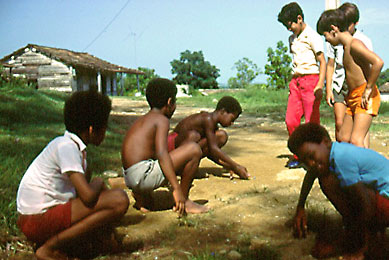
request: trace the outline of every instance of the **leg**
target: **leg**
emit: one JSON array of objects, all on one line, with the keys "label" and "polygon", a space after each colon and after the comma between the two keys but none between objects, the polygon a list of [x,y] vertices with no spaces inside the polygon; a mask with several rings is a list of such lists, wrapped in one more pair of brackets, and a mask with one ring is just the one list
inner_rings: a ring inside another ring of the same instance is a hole
[{"label": "leg", "polygon": [[290,136],[294,130],[296,128],[300,125],[302,114],[303,116],[303,110],[302,106],[301,95],[297,80],[296,78],[293,78],[290,83],[289,86],[289,94],[286,114],[285,121],[289,135]]},{"label": "leg", "polygon": [[339,133],[340,142],[350,142],[351,136],[352,131],[353,131],[354,120],[352,116],[348,114],[347,113],[344,117],[343,123]]},{"label": "leg", "polygon": [[[222,130],[218,130],[215,132],[216,140],[217,144],[219,148],[221,148],[227,143],[228,139],[228,135],[226,131]],[[203,157],[207,157],[211,160],[215,162],[217,161],[210,157],[208,147],[208,143],[206,138],[203,138],[197,143],[201,146],[203,154]]]},{"label": "leg", "polygon": [[347,106],[343,103],[337,102],[334,104],[334,108],[335,126],[335,136],[337,141],[340,141],[340,130],[342,126],[344,119]]},{"label": "leg", "polygon": [[153,209],[154,203],[151,193],[142,193],[132,192],[132,196],[134,197],[135,201],[134,207],[142,212],[146,213]]},{"label": "leg", "polygon": [[354,123],[350,139],[350,143],[351,143],[357,146],[364,147],[364,141],[367,134],[369,130],[372,120],[372,116],[368,114],[355,114],[354,119]]},{"label": "leg", "polygon": [[121,190],[106,190],[102,191],[96,204],[93,208],[87,208],[79,198],[72,200],[71,219],[72,226],[49,239],[35,252],[38,259],[58,259],[56,253],[58,249],[70,242],[70,241],[96,229],[110,224],[121,219],[128,209],[129,203],[128,196]]},{"label": "leg", "polygon": [[189,199],[189,191],[192,184],[193,179],[197,171],[202,154],[202,151],[200,147],[197,143],[192,142],[180,146],[176,149],[169,153],[171,157],[175,171],[180,173],[181,177],[181,181],[180,183],[182,191],[187,200],[185,204],[185,209],[187,213],[201,213],[206,212],[210,209],[202,205],[198,204],[194,202]]},{"label": "leg", "polygon": [[320,124],[320,102],[321,100],[315,96],[314,89],[316,86],[319,79],[319,75],[309,75],[302,77],[300,80],[301,90],[302,104],[304,112],[305,122],[312,122],[318,124]]}]

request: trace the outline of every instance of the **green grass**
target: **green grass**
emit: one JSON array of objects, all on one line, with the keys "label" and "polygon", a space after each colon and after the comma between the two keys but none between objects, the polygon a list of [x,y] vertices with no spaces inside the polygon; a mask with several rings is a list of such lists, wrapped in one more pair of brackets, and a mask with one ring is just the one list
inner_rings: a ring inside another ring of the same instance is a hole
[{"label": "green grass", "polygon": [[[0,236],[4,239],[0,239],[0,248],[4,248],[7,241],[6,237],[18,236],[20,233],[15,224],[17,216],[16,209],[16,194],[19,183],[25,171],[34,158],[38,155],[48,142],[58,135],[62,135],[65,129],[63,122],[63,104],[69,94],[47,91],[37,91],[31,88],[23,87],[6,87],[0,86],[0,183]],[[237,92],[224,92],[207,96],[195,96],[191,98],[178,98],[178,105],[207,107],[215,108],[217,100],[226,95],[232,95],[240,101],[245,114],[261,117],[262,115],[283,122],[285,113],[288,94],[288,90],[274,90],[264,89],[259,87]],[[111,116],[105,140],[100,147],[88,146],[88,164],[94,174],[99,175],[106,170],[112,170],[117,172],[121,170],[120,150],[124,134],[128,126]],[[386,132],[389,120],[389,103],[382,103],[379,116],[375,119],[371,129],[375,131]],[[321,108],[322,122],[326,125],[334,125],[332,110],[323,102]],[[183,226],[196,226],[196,220],[189,218],[182,222]],[[254,190],[253,193],[262,192],[262,190]]]}]

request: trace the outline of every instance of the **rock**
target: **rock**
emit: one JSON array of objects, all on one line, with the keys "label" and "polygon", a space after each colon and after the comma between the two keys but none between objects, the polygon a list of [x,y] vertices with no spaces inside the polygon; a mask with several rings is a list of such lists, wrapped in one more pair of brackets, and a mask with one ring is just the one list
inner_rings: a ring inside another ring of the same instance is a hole
[{"label": "rock", "polygon": [[256,250],[264,248],[268,243],[268,241],[266,240],[261,239],[257,238],[255,238],[251,240],[251,243],[249,249],[252,250]]},{"label": "rock", "polygon": [[235,250],[231,250],[228,254],[227,257],[228,259],[233,260],[238,260],[242,258],[241,254]]}]

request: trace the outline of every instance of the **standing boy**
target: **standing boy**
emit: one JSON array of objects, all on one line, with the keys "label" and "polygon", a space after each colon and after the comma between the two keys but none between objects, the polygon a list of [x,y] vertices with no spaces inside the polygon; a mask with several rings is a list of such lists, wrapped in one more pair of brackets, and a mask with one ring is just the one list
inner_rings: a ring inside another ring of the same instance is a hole
[{"label": "standing boy", "polygon": [[[306,122],[312,122],[320,124],[320,113],[319,108],[322,95],[322,90],[324,83],[326,64],[324,56],[324,51],[323,42],[319,34],[312,29],[309,25],[304,22],[304,15],[302,9],[295,1],[284,6],[278,15],[278,21],[282,23],[287,29],[293,33],[289,38],[290,51],[293,56],[293,65],[292,63],[293,75],[292,79],[289,85],[289,95],[285,121],[286,123],[289,136],[293,133],[294,129],[300,124],[303,114]],[[299,164],[297,160],[291,160],[288,164],[288,168],[296,168]]]},{"label": "standing boy", "polygon": [[242,109],[238,101],[234,98],[230,96],[225,96],[220,99],[214,111],[210,113],[206,112],[202,112],[188,116],[179,122],[172,133],[169,136],[169,150],[172,150],[189,142],[196,142],[201,146],[203,153],[203,157],[207,157],[211,160],[218,164],[235,173],[243,179],[248,179],[249,175],[245,167],[237,163],[221,150],[228,140],[228,134],[223,130],[218,128],[219,123],[224,127],[231,126],[241,113]]},{"label": "standing boy", "polygon": [[67,259],[61,251],[69,242],[97,229],[101,230],[122,218],[129,206],[128,195],[122,190],[108,190],[101,178],[95,178],[90,181],[90,173],[86,168],[86,147],[90,144],[98,146],[104,139],[109,115],[111,108],[111,102],[108,97],[94,91],[75,92],[66,102],[64,110],[64,117],[66,129],[65,134],[51,141],[29,166],[22,179],[18,189],[17,198],[17,210],[19,214],[17,225],[30,241],[35,242],[38,248],[35,253],[38,259]]},{"label": "standing boy", "polygon": [[347,99],[347,108],[346,113],[342,127],[340,131],[340,139],[344,142],[349,142],[360,147],[364,147],[364,140],[373,119],[378,113],[380,102],[380,94],[376,84],[377,79],[383,66],[383,62],[381,58],[365,46],[361,40],[354,38],[348,30],[348,21],[343,11],[338,9],[325,11],[318,20],[317,27],[319,33],[325,36],[326,40],[334,46],[342,43],[344,50],[343,61],[343,65],[345,69],[347,84],[349,88],[349,93]]},{"label": "standing boy", "polygon": [[[332,46],[329,42],[326,42],[328,59],[327,63],[326,78],[326,100],[328,105],[334,108],[335,124],[335,136],[337,141],[342,140],[340,136],[340,131],[344,118],[347,106],[346,105],[346,100],[348,93],[348,88],[345,82],[345,74],[343,64],[343,45]],[[373,51],[373,47],[370,39],[359,30],[355,29],[359,21],[359,11],[356,5],[351,3],[344,3],[338,8],[343,12],[348,23],[348,30],[354,38],[361,40],[369,50]],[[364,147],[369,148],[369,133],[367,133],[364,142]]]},{"label": "standing boy", "polygon": [[[364,259],[364,255],[370,247],[381,242],[376,234],[389,225],[389,160],[375,151],[345,143],[331,142],[328,132],[320,125],[309,123],[300,126],[290,137],[288,143],[289,149],[298,156],[311,172],[315,173],[314,178],[318,178],[323,192],[342,216],[346,234],[344,243],[349,247],[344,259]],[[312,253],[319,258],[324,258],[334,254],[336,246],[341,248],[341,244],[328,245],[318,240]],[[339,238],[342,234],[337,234],[334,240]],[[379,255],[379,252],[369,252]],[[385,249],[376,247],[376,249]]]},{"label": "standing boy", "polygon": [[[193,179],[198,167],[202,154],[200,146],[194,142],[189,142],[170,152],[168,152],[167,140],[169,128],[169,120],[173,114],[176,108],[176,97],[177,89],[174,83],[168,79],[156,78],[149,82],[146,91],[146,97],[150,107],[150,111],[136,120],[129,130],[128,130],[122,145],[122,162],[124,170],[124,177],[126,185],[130,188],[136,201],[135,207],[143,211],[147,211],[152,208],[153,203],[151,194],[153,190],[163,185],[167,180],[173,188],[173,195],[175,202],[174,210],[181,215],[187,213],[202,213],[208,211],[208,208],[192,201],[188,198],[189,192]],[[180,184],[177,179],[177,175],[182,175]]]}]

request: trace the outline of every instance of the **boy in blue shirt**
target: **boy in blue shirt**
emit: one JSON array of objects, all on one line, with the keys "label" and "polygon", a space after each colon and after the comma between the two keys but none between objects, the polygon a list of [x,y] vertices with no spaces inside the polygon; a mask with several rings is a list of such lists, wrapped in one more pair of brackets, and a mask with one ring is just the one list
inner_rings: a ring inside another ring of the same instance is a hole
[{"label": "boy in blue shirt", "polygon": [[[389,225],[389,161],[383,156],[372,150],[355,146],[349,143],[332,142],[325,128],[316,124],[308,123],[298,127],[292,134],[288,141],[288,147],[308,168],[310,172],[315,174],[314,178],[318,178],[322,191],[342,216],[345,229],[346,238],[350,244],[350,251],[346,254],[344,259],[363,259],[369,245],[369,241],[374,241],[378,232]],[[324,253],[320,246],[316,245],[313,254],[319,257],[326,257],[333,253],[328,251]],[[294,228],[301,233],[301,226],[297,224]],[[306,226],[306,220],[304,216],[303,225]]]}]

